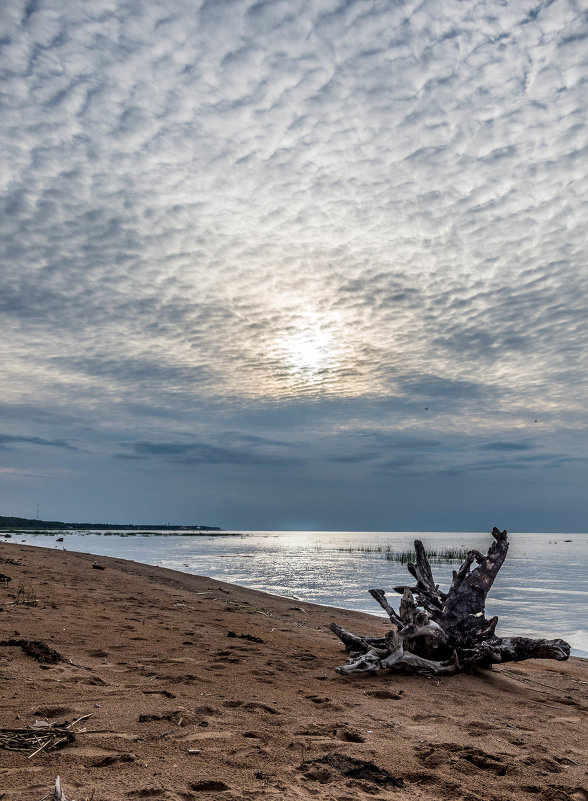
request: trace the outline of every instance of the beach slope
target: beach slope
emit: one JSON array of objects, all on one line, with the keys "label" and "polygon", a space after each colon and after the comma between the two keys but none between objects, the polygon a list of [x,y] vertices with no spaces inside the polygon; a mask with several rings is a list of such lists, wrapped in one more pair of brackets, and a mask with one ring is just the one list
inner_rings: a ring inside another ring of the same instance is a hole
[{"label": "beach slope", "polygon": [[564,663],[537,660],[502,666],[473,675],[433,678],[376,674],[341,677],[333,669],[347,660],[343,648],[327,627],[333,619],[347,628],[381,635],[388,627],[385,619],[273,596],[213,580],[120,560],[1,542],[0,573],[11,579],[0,584],[0,727],[4,745],[13,729],[28,732],[35,723],[74,724],[75,739],[54,751],[0,750],[0,800],[37,801],[50,797],[58,774],[67,801],[254,799],[358,801],[373,799],[480,801],[588,801],[588,660],[573,658]]}]

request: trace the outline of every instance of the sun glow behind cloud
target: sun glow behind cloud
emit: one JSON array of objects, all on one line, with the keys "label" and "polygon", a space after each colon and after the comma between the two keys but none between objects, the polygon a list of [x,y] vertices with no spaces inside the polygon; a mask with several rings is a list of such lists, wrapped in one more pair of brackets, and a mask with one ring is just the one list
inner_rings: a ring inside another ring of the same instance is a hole
[{"label": "sun glow behind cloud", "polygon": [[308,397],[319,395],[325,396],[342,390],[337,385],[336,376],[340,365],[338,360],[339,354],[331,332],[319,324],[311,322],[305,325],[300,324],[295,328],[277,336],[272,352],[273,356],[275,385],[274,390],[275,396]]},{"label": "sun glow behind cloud", "polygon": [[331,337],[319,328],[309,328],[288,336],[282,344],[285,364],[295,371],[314,376],[326,369],[333,363],[333,357]]}]

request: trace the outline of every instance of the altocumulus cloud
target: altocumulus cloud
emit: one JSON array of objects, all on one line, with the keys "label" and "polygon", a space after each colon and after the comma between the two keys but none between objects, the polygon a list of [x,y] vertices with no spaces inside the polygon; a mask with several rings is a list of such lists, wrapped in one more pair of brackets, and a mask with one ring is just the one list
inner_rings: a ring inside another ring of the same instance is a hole
[{"label": "altocumulus cloud", "polygon": [[[312,460],[382,472],[414,464],[430,470],[478,464],[479,452],[521,457],[527,447],[573,459],[582,455],[582,442],[566,432],[586,426],[586,283],[588,10],[579,2],[412,2],[204,0],[134,3],[7,0],[0,9],[1,147],[0,207],[2,411],[15,427],[4,447],[72,450],[72,437],[100,453],[193,465],[279,464],[297,471]],[[414,449],[385,450],[399,432],[414,435]],[[517,435],[537,418],[532,444]]]}]

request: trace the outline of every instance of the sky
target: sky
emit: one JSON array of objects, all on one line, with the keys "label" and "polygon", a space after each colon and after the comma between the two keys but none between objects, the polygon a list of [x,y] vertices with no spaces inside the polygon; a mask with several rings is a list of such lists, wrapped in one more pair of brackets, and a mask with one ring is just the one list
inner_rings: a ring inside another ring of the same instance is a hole
[{"label": "sky", "polygon": [[588,312],[588,0],[502,1],[423,0],[4,0],[0,11],[0,514],[75,522],[203,524],[240,529],[376,530],[588,531]]}]

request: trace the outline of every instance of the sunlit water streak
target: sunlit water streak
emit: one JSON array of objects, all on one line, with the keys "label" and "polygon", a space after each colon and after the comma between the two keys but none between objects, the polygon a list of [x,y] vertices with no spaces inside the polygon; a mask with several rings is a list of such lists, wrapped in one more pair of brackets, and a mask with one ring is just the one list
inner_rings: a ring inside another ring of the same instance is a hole
[{"label": "sunlit water streak", "polygon": [[[33,544],[123,558],[213,578],[309,602],[385,615],[367,592],[371,586],[386,589],[393,605],[398,606],[399,599],[392,590],[393,585],[413,582],[405,566],[386,559],[383,552],[353,550],[366,546],[408,550],[416,537],[422,539],[426,548],[466,547],[486,551],[493,538],[488,534],[422,532],[251,532],[238,532],[238,536],[116,535],[110,533],[58,532],[66,540],[56,544],[56,534],[34,534],[13,535],[13,539]],[[588,628],[586,621],[588,596],[588,534],[525,534],[510,535],[510,551],[487,600],[487,616],[499,615],[498,634],[567,639],[574,655],[588,657]],[[442,590],[447,590],[455,564],[433,565],[433,573]]]}]

